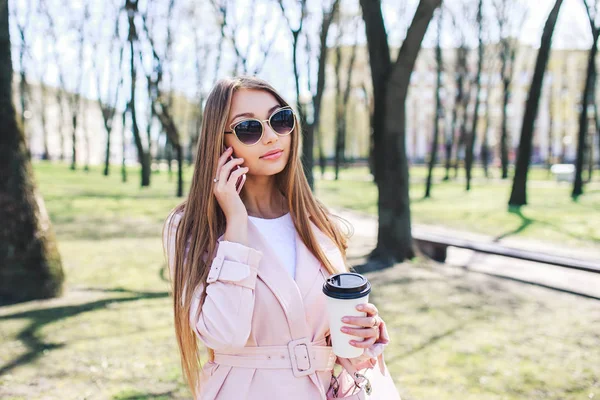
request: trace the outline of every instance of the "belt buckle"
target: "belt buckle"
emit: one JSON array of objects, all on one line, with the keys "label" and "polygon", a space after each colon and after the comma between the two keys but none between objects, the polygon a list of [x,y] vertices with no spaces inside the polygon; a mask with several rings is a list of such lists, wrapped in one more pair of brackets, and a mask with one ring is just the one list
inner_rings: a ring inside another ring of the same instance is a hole
[{"label": "belt buckle", "polygon": [[300,339],[290,341],[288,344],[288,350],[290,358],[292,370],[295,377],[300,377],[309,375],[315,372],[315,370],[311,360],[311,352],[312,346],[308,338],[305,337]]}]

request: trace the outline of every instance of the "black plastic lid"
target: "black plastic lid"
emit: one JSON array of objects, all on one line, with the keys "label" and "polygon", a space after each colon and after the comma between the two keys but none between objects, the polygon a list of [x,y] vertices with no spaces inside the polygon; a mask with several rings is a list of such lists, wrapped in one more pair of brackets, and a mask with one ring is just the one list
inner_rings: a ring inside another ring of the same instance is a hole
[{"label": "black plastic lid", "polygon": [[327,279],[323,286],[323,293],[330,297],[340,299],[354,299],[363,297],[367,295],[371,292],[371,286],[368,280],[362,275],[355,273],[342,273],[334,275]]}]

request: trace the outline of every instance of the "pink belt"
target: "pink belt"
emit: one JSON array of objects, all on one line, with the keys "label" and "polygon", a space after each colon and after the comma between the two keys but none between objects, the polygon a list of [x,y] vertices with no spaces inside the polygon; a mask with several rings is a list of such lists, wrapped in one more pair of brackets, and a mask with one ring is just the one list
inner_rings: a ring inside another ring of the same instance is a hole
[{"label": "pink belt", "polygon": [[336,357],[333,353],[331,346],[326,346],[325,338],[315,342],[311,342],[306,338],[299,339],[290,341],[287,346],[269,346],[245,347],[236,351],[231,353],[225,352],[215,352],[214,357],[214,362],[220,364],[234,367],[272,369],[284,369],[291,368],[294,376],[299,377],[309,375],[317,371],[331,370],[335,364]]}]

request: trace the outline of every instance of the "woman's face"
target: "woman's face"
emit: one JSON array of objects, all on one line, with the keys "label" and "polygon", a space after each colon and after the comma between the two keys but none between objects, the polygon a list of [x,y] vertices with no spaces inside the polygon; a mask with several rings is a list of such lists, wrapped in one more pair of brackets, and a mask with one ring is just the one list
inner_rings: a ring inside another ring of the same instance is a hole
[{"label": "woman's face", "polygon": [[[247,175],[274,175],[282,171],[286,165],[289,157],[293,132],[284,136],[280,136],[272,130],[268,123],[263,122],[263,134],[258,143],[249,146],[240,142],[234,134],[225,134],[225,143],[226,147],[233,146],[233,157],[245,159],[242,165],[248,167]],[[267,120],[274,111],[282,106],[272,94],[266,91],[250,89],[241,89],[234,92],[226,129],[229,130],[230,125],[247,118],[254,118],[262,121]],[[268,159],[261,157],[266,153],[274,150],[284,150],[277,159]]]}]

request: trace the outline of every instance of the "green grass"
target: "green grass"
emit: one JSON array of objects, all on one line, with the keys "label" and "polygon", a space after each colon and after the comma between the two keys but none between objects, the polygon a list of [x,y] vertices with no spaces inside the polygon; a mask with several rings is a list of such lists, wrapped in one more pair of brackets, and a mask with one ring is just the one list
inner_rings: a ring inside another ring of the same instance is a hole
[{"label": "green grass", "polygon": [[[172,320],[172,309],[160,238],[161,225],[168,211],[180,201],[174,195],[175,185],[164,172],[152,175],[152,187],[140,189],[138,169],[129,169],[129,183],[121,183],[117,167],[109,178],[102,177],[99,169],[72,172],[65,165],[35,164],[36,177],[55,230],[66,275],[66,294],[61,298],[0,307],[0,399],[186,399],[190,397],[182,379]],[[600,310],[597,302],[464,272],[453,273],[419,260],[413,265],[404,264],[369,277],[376,283],[373,298],[388,324],[393,340],[385,357],[405,400],[418,399],[516,400],[521,399],[582,399],[599,394]],[[496,214],[506,230],[519,221],[505,211],[506,187],[478,186],[467,196],[457,184],[436,185],[433,200],[419,201],[421,184],[413,184],[413,218],[451,225],[464,220],[480,229],[491,227],[491,215]],[[523,211],[529,218],[550,219],[558,226],[557,232],[540,223],[540,228],[552,232],[548,240],[573,240],[559,231],[574,232],[576,222],[568,223],[572,217],[584,222],[591,233],[582,232],[575,242],[582,245],[598,243],[598,230],[591,221],[590,207],[598,211],[598,192],[585,195],[577,205],[570,202],[567,188],[553,191],[555,197],[533,194],[532,204]],[[371,212],[375,211],[375,187],[365,180],[365,169],[343,171],[344,182],[317,181],[318,194],[326,203]],[[362,251],[360,236],[349,247],[355,256]],[[452,216],[458,209],[473,215]],[[529,235],[535,223],[518,235]],[[468,204],[476,205],[478,200],[484,203],[470,211]],[[485,223],[476,222],[488,213]],[[560,215],[546,216],[553,209]]]},{"label": "green grass", "polygon": [[[424,199],[425,187],[423,180],[426,175],[425,167],[411,168],[411,182],[410,190],[412,219],[414,223],[435,225],[490,235],[497,238],[525,238],[560,244],[567,247],[598,248],[600,244],[600,181],[596,180],[586,186],[584,195],[575,203],[570,197],[571,185],[541,179],[547,172],[537,169],[532,170],[532,176],[541,180],[534,180],[529,184],[528,205],[518,210],[509,210],[508,203],[511,187],[511,181],[483,180],[481,171],[477,170],[471,192],[466,192],[464,182],[436,182],[432,188],[432,198]],[[368,179],[368,172],[366,168],[355,168],[341,174],[341,181],[318,180],[316,193],[327,205],[347,208],[373,215],[377,215],[377,190],[375,184]],[[444,172],[439,167],[435,175],[441,180]]]}]

